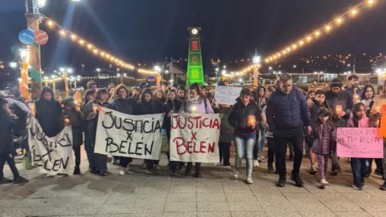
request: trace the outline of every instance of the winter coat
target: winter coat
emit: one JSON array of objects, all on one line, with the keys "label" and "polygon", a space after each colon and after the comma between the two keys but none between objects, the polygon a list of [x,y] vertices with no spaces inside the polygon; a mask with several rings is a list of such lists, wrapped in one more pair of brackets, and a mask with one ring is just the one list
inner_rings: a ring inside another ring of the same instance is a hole
[{"label": "winter coat", "polygon": [[[234,132],[235,136],[239,136],[244,137],[256,132],[256,129],[262,119],[261,109],[255,102],[251,100],[249,104],[246,106],[243,104],[240,98],[238,98],[236,103],[232,108],[232,109],[228,118],[228,122],[235,128]],[[253,128],[247,126],[248,118],[251,115],[255,116],[256,122],[256,126]]]},{"label": "winter coat", "polygon": [[0,107],[0,152],[0,156],[3,156],[9,154],[13,152],[13,130],[15,127],[16,123],[7,113],[4,109]]},{"label": "winter coat", "polygon": [[209,114],[213,114],[214,112],[208,99],[203,100],[200,96],[197,100],[192,100],[188,99],[183,102],[180,108],[179,113],[184,114],[188,113]]},{"label": "winter coat", "polygon": [[319,105],[317,101],[314,99],[312,99],[313,103],[313,106],[309,109],[310,111],[311,119],[312,123],[314,123],[318,121],[318,114],[320,110],[320,108],[324,107],[325,108],[326,108],[332,112],[332,109],[330,105],[326,100],[323,105]]},{"label": "winter coat", "polygon": [[36,103],[36,118],[38,121],[45,134],[49,137],[53,137],[57,135],[60,131],[60,116],[62,109],[61,105],[56,101],[52,99],[48,101],[44,99],[44,93],[46,92],[53,92],[47,89],[43,89],[43,90],[39,99]]},{"label": "winter coat", "polygon": [[116,111],[126,114],[134,114],[135,107],[137,106],[137,102],[132,98],[122,99],[117,98],[119,99],[115,99],[111,105],[110,108]]},{"label": "winter coat", "polygon": [[[357,128],[367,128],[371,127],[370,120],[368,117],[363,117],[362,119],[358,120],[358,124]],[[347,123],[347,127],[353,128],[356,127],[354,123],[353,115],[351,115],[351,116]]]},{"label": "winter coat", "polygon": [[[348,88],[344,90],[351,94],[352,97],[354,94],[354,89],[351,87]],[[362,89],[358,87],[356,93],[357,95],[361,96],[363,92],[363,89]]]},{"label": "winter coat", "polygon": [[[353,107],[353,100],[351,94],[348,92],[343,90],[336,94],[331,91],[327,92],[326,95],[326,101],[331,107],[333,111],[333,116],[332,121],[334,125],[334,127],[345,127],[346,123],[350,116],[351,110]],[[338,119],[336,113],[336,105],[342,105],[342,108],[346,115],[344,115],[342,119]]]},{"label": "winter coat", "polygon": [[152,100],[153,101],[148,102],[142,101],[142,102],[140,101],[136,107],[134,113],[137,115],[151,114],[164,113],[165,111],[165,106],[161,102]]},{"label": "winter coat", "polygon": [[64,121],[67,117],[70,121],[72,130],[73,138],[73,146],[76,147],[77,147],[83,144],[83,139],[82,135],[83,129],[83,117],[82,113],[74,108],[73,110],[63,110],[61,113],[61,118],[60,118],[62,126],[62,130],[64,127]]},{"label": "winter coat", "polygon": [[313,125],[313,143],[312,150],[315,154],[322,155],[328,155],[330,152],[330,142],[336,140],[336,131],[333,127],[332,125],[326,124],[321,124],[318,122]]},{"label": "winter coat", "polygon": [[234,139],[234,134],[233,136],[234,131],[234,127],[229,123],[228,119],[231,111],[231,107],[226,107],[228,108],[222,108],[218,109],[221,119],[220,131],[219,142],[232,142]]},{"label": "winter coat", "polygon": [[268,124],[270,128],[274,133],[274,134],[278,133],[278,135],[290,129],[301,129],[305,126],[311,126],[311,119],[309,109],[307,105],[306,100],[303,94],[299,89],[295,88],[288,94],[286,94],[279,88],[274,92],[273,92],[268,101],[266,115]]},{"label": "winter coat", "polygon": [[96,133],[98,123],[98,119],[99,111],[95,112],[97,113],[95,118],[91,120],[88,120],[87,119],[88,115],[93,112],[93,105],[109,108],[110,106],[108,102],[100,103],[99,100],[95,100],[88,102],[88,103],[85,107],[83,114],[84,119],[87,120],[87,124],[87,128],[88,132],[92,139],[93,143],[95,143]]},{"label": "winter coat", "polygon": [[168,138],[170,138],[171,128],[171,115],[179,112],[180,106],[181,108],[182,101],[181,101],[177,98],[173,101],[169,100],[166,102],[165,109],[166,115],[165,113],[164,122],[164,128],[166,129]]}]

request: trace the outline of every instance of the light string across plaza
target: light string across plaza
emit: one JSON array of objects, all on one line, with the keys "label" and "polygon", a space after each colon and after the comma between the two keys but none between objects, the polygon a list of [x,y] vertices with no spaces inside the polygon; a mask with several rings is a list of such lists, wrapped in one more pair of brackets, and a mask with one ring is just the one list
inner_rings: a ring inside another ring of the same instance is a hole
[{"label": "light string across plaza", "polygon": [[[346,21],[346,20],[353,19],[359,16],[360,12],[366,8],[372,8],[376,4],[376,0],[365,0],[350,8],[340,15],[335,17],[325,24],[316,28],[304,36],[299,38],[291,43],[289,43],[285,46],[269,55],[264,59],[264,63],[268,64],[278,60],[286,57],[305,47],[315,41],[319,40],[322,36],[326,35],[330,35],[333,30],[337,28],[342,27]],[[236,76],[243,75],[254,69],[254,65],[250,65],[242,69],[238,72],[231,75],[232,76]]]}]

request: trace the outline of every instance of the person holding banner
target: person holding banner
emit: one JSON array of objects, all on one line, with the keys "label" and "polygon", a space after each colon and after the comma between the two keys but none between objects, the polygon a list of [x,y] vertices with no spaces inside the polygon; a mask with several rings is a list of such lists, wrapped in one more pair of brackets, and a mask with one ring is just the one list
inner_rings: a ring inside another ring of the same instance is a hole
[{"label": "person holding banner", "polygon": [[[164,125],[166,129],[166,132],[168,140],[170,140],[171,134],[171,116],[174,114],[178,113],[182,103],[182,101],[177,98],[177,91],[173,89],[169,89],[168,94],[167,92],[166,112],[165,116]],[[176,174],[178,167],[178,165],[181,165],[181,163],[175,161],[171,161],[169,165],[169,168],[172,174]],[[168,157],[170,160],[170,157],[168,153]]]},{"label": "person holding banner", "polygon": [[[179,113],[182,114],[214,114],[214,112],[209,101],[206,99],[204,94],[201,90],[201,86],[197,83],[193,83],[189,88],[189,90],[188,99],[183,102],[180,109]],[[201,171],[201,163],[197,162],[196,164],[195,162],[195,170],[194,177],[198,178],[202,178]],[[192,166],[192,162],[189,162],[186,167],[185,174],[186,176],[191,175]]]},{"label": "person holding banner", "polygon": [[[142,91],[141,97],[137,107],[135,109],[134,113],[138,115],[154,114],[163,113],[164,113],[165,109],[164,105],[159,101],[154,100],[152,93],[152,90],[149,88],[144,88]],[[146,160],[146,166],[148,175],[149,174],[153,174],[155,171],[154,167],[158,164],[159,161],[155,160]]]},{"label": "person holding banner", "polygon": [[246,180],[247,184],[253,184],[252,174],[253,170],[253,151],[256,141],[256,127],[261,121],[262,116],[260,107],[252,100],[252,95],[251,91],[247,88],[243,88],[241,91],[240,96],[237,100],[236,104],[233,106],[228,119],[229,123],[235,128],[234,132],[236,149],[236,157],[234,177],[237,180],[239,176],[239,170],[241,166],[241,160],[246,152],[246,164],[247,178]]},{"label": "person holding banner", "polygon": [[49,137],[53,137],[57,135],[60,131],[60,116],[62,109],[61,105],[56,101],[54,99],[54,94],[51,88],[47,87],[44,87],[41,92],[39,99],[36,103],[36,116],[35,116],[42,128],[45,134]]},{"label": "person holding banner", "polygon": [[[20,184],[28,182],[28,180],[21,176],[20,176],[17,168],[14,161],[13,151],[13,130],[16,125],[15,119],[16,117],[12,118],[12,115],[8,103],[5,99],[1,98],[0,99],[0,139],[0,185],[14,182],[12,183]],[[4,177],[4,173],[3,171],[6,161],[9,166],[13,174],[14,178],[12,181]]]},{"label": "person holding banner", "polygon": [[[93,147],[93,151],[95,146],[96,133],[98,122],[98,115],[100,110],[104,107],[109,107],[108,100],[108,93],[106,89],[98,89],[96,93],[96,98],[88,103],[85,108],[83,112],[83,116],[86,117],[87,122],[88,130],[91,140],[91,146]],[[88,159],[91,165],[91,173],[98,174],[102,176],[108,176],[107,167],[107,156],[99,154],[93,153],[91,159],[92,160]]]},{"label": "person holding banner", "polygon": [[[137,102],[132,98],[128,97],[129,92],[127,88],[124,84],[121,84],[116,87],[116,90],[115,95],[118,97],[113,102],[110,107],[112,109],[125,114],[130,114],[130,115],[134,114],[135,108],[137,106]],[[132,159],[128,157],[121,157],[120,156],[119,161],[121,168],[119,175],[124,175],[129,172],[129,165],[132,161]]]},{"label": "person holding banner", "polygon": [[75,166],[73,174],[76,175],[80,175],[81,150],[80,148],[83,143],[82,131],[83,117],[82,113],[81,112],[77,110],[75,102],[73,98],[72,97],[68,97],[63,100],[63,103],[64,107],[62,112],[61,113],[61,118],[60,118],[62,126],[62,130],[65,126],[71,125],[73,138],[73,148],[75,156]]},{"label": "person holding banner", "polygon": [[[91,161],[93,153],[93,147],[91,143],[91,139],[90,135],[88,131],[88,121],[84,118],[86,117],[82,116],[84,117],[82,127],[83,125],[84,141],[84,148],[86,152],[88,161],[89,163],[89,168],[90,172],[92,169],[91,165],[92,165]],[[89,89],[85,92],[84,96],[83,103],[80,109],[80,110],[84,115],[85,108],[86,106],[89,102],[94,100],[95,92],[93,89]]]},{"label": "person holding banner", "polygon": [[[364,179],[367,173],[369,165],[369,162],[367,158],[351,158],[351,166],[353,177],[353,183],[352,187],[356,190],[362,190],[362,188],[365,182]],[[366,115],[366,109],[364,104],[362,103],[358,103],[353,106],[352,114],[347,124],[347,127],[363,128],[367,128],[371,127],[369,118]]]}]

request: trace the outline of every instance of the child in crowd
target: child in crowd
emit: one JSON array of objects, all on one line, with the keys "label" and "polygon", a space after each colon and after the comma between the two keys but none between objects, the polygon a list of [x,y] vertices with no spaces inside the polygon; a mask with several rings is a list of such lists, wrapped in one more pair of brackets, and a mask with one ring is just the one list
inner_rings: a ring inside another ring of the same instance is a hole
[{"label": "child in crowd", "polygon": [[312,151],[316,154],[318,166],[318,172],[320,179],[321,188],[323,188],[329,184],[325,176],[326,170],[327,172],[328,159],[330,151],[330,142],[334,140],[335,136],[335,130],[332,123],[331,118],[331,112],[326,108],[320,108],[318,115],[318,119],[315,123],[313,127],[314,140],[313,141]]},{"label": "child in crowd", "polygon": [[[366,175],[368,170],[369,164],[368,159],[364,158],[351,158],[351,167],[353,175],[353,185],[352,187],[356,190],[362,190],[362,188],[364,184],[364,178]],[[351,116],[347,124],[348,127],[363,128],[368,128],[370,127],[370,123],[369,119],[366,115],[366,109],[364,104],[362,103],[358,103],[354,105]]]}]

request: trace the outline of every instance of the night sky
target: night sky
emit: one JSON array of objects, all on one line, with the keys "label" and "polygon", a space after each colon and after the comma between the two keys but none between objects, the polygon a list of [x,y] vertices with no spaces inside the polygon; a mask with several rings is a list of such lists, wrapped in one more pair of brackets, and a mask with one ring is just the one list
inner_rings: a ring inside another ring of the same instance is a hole
[{"label": "night sky", "polygon": [[[101,48],[114,54],[131,63],[145,62],[150,63],[162,60],[166,57],[187,58],[187,26],[202,26],[202,39],[203,57],[206,63],[212,58],[220,58],[224,60],[231,60],[251,57],[255,51],[264,56],[313,30],[360,1],[356,0],[83,0],[79,3],[74,3],[69,0],[47,0],[48,4],[41,12],[57,21],[63,26],[83,37]],[[365,52],[373,54],[386,51],[386,5],[385,0],[378,0],[375,9],[361,11],[360,17],[348,23],[343,27],[293,56],[291,58],[307,55],[346,53],[360,53]],[[42,47],[43,68],[64,65],[70,65],[77,68],[83,63],[89,67],[102,66],[107,64],[75,45],[68,39],[60,39],[56,32],[52,32],[43,25],[42,29],[47,31],[51,38],[48,44]],[[21,45],[17,38],[18,32],[27,26],[24,16],[24,0],[1,0],[0,15],[0,60],[7,61],[13,61],[15,47]]]}]

